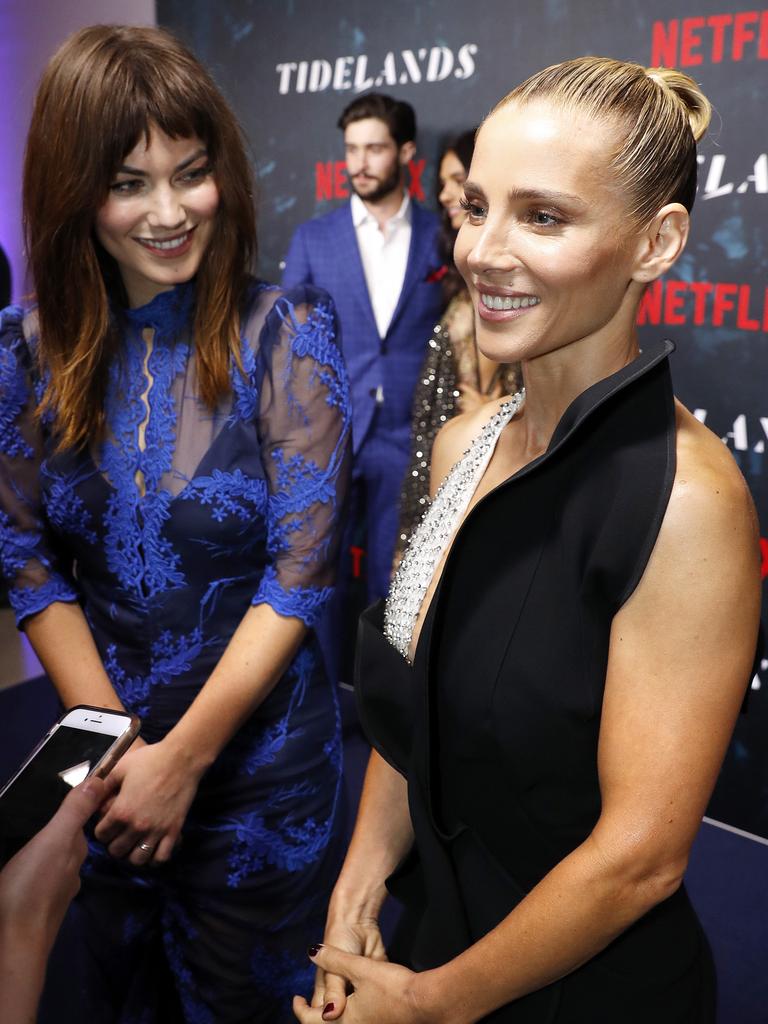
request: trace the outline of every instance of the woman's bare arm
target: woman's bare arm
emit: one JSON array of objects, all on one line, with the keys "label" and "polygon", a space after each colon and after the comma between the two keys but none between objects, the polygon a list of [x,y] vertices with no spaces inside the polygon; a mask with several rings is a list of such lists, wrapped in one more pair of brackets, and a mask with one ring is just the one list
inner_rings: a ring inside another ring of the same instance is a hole
[{"label": "woman's bare arm", "polygon": [[714,437],[703,437],[683,411],[678,444],[678,472],[665,519],[653,553],[638,588],[613,620],[599,747],[602,814],[590,837],[550,872],[497,928],[448,965],[413,979],[417,1001],[443,1023],[475,1021],[500,1006],[565,975],[595,955],[638,918],[679,888],[688,855],[726,750],[749,677],[760,611],[760,585],[756,518],[748,490],[727,452]]},{"label": "woman's bare arm", "polygon": [[78,604],[59,601],[51,604],[42,611],[25,620],[24,629],[37,656],[54,685],[63,704],[68,707],[83,703],[123,711],[123,706],[106,672],[83,611]]},{"label": "woman's bare arm", "polygon": [[[445,966],[418,974],[323,948],[314,959],[319,968],[349,977],[355,989],[355,1006],[340,1020],[381,1024],[469,1024],[573,971],[601,951],[622,932],[680,886],[691,845],[716,778],[748,682],[754,651],[760,607],[759,549],[754,508],[746,486],[724,446],[681,409],[678,436],[678,470],[670,502],[655,548],[639,585],[613,620],[598,753],[603,811],[590,837],[546,875],[495,929]],[[314,1024],[317,1012],[296,1000],[293,1008],[303,1024]]]},{"label": "woman's bare arm", "polygon": [[[386,895],[385,881],[406,855],[413,843],[413,834],[408,806],[406,780],[376,752],[371,751],[354,831],[342,870],[331,897],[323,942],[348,952],[380,960],[387,959],[378,924],[379,914]],[[312,1005],[316,1007],[334,1006],[334,1017],[342,1013],[346,1002],[346,982],[344,978],[318,970]]]}]

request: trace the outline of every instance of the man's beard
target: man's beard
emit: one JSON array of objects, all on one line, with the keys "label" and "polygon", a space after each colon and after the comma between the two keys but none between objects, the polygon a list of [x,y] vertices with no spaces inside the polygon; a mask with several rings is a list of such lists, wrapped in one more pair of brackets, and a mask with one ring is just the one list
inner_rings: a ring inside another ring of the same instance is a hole
[{"label": "man's beard", "polygon": [[390,174],[381,180],[378,185],[373,191],[366,193],[360,192],[356,187],[353,179],[350,180],[350,184],[354,192],[363,200],[374,204],[385,198],[394,192],[400,187],[401,179],[400,167],[396,163]]}]

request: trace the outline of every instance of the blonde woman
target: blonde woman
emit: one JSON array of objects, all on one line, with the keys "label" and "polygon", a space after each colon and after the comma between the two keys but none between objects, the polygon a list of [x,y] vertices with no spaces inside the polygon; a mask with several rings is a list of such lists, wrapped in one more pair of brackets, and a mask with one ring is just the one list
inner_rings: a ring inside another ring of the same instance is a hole
[{"label": "blonde woman", "polygon": [[[696,143],[708,124],[710,106],[694,81],[680,73],[588,56],[538,72],[502,100],[482,125],[465,190],[467,218],[458,235],[455,256],[473,299],[478,347],[492,360],[521,361],[525,392],[451,421],[436,440],[432,464],[434,501],[403,559],[386,604],[364,615],[359,653],[361,714],[374,747],[354,838],[334,892],[323,942],[309,950],[319,972],[313,1006],[294,1001],[301,1022],[559,1024],[700,1024],[714,1020],[714,978],[707,944],[682,884],[686,862],[748,682],[759,617],[759,569],[755,513],[745,484],[726,448],[672,397],[668,342],[639,347],[634,324],[643,289],[672,266],[685,246],[696,187]],[[388,879],[413,921],[404,967],[387,963],[376,922]]]}]

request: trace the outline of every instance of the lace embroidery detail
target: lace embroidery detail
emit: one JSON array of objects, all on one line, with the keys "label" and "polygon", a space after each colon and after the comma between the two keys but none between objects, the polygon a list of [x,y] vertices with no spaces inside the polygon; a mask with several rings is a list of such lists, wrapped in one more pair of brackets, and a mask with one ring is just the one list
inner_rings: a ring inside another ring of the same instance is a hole
[{"label": "lace embroidery detail", "polygon": [[[272,458],[277,470],[274,493],[269,497],[269,552],[275,554],[290,548],[290,534],[304,531],[311,531],[312,517],[308,512],[316,503],[329,504],[335,508],[336,500],[336,477],[338,470],[321,469],[315,462],[306,460],[300,451],[295,453],[286,461],[284,450],[277,448],[272,453]],[[321,541],[319,549],[312,559],[323,558],[326,546]],[[308,514],[301,516],[302,511]]]},{"label": "lace embroidery detail", "polygon": [[[341,352],[336,337],[333,313],[326,304],[317,303],[303,323],[297,319],[294,305],[284,296],[275,303],[275,307],[289,324],[292,332],[292,353],[299,358],[310,357],[319,367],[314,371],[320,381],[328,389],[327,404],[345,411],[345,426],[350,414],[349,382]],[[286,366],[284,384],[290,395],[290,378],[291,366],[290,362]]]},{"label": "lace embroidery detail", "polygon": [[0,509],[0,568],[5,578],[11,578],[21,571],[32,561],[37,561],[48,568],[50,563],[40,549],[42,536],[39,530],[20,531],[15,527],[9,515],[4,510]]},{"label": "lace embroidery detail", "polygon": [[189,1024],[216,1024],[215,1014],[206,1004],[199,993],[194,974],[184,954],[184,946],[199,935],[188,914],[176,899],[169,900],[163,918],[163,942],[169,964],[173,972],[184,1014],[184,1020]]},{"label": "lace embroidery detail", "polygon": [[253,605],[267,603],[280,615],[299,618],[309,627],[315,624],[324,606],[333,592],[333,587],[306,587],[294,586],[286,590],[279,581],[274,566],[268,565],[265,569],[258,590],[252,601]]},{"label": "lace embroidery detail", "polygon": [[41,474],[50,482],[43,496],[48,521],[63,533],[78,536],[93,544],[97,543],[97,536],[92,526],[92,515],[76,491],[77,486],[95,473],[96,469],[75,471],[65,475],[52,470],[45,461],[41,465]]},{"label": "lace embroidery detail", "polygon": [[192,321],[195,302],[195,287],[193,281],[189,281],[157,294],[150,302],[138,308],[121,308],[117,314],[138,329],[149,327],[165,338],[171,338],[189,325]]},{"label": "lace embroidery detail", "polygon": [[280,614],[299,617],[309,626],[313,625],[332,592],[332,586],[286,585],[279,578],[280,555],[306,548],[301,567],[321,566],[327,558],[333,534],[318,522],[320,507],[331,508],[322,517],[331,523],[337,510],[339,476],[347,450],[351,426],[351,417],[348,378],[336,339],[334,314],[327,304],[318,302],[303,321],[297,318],[295,305],[283,296],[275,304],[275,311],[289,331],[290,357],[286,359],[281,376],[281,394],[288,403],[291,416],[311,435],[313,424],[296,393],[297,361],[311,359],[311,371],[301,378],[301,385],[313,397],[322,388],[327,407],[341,411],[341,422],[324,467],[301,451],[277,446],[270,451],[272,484],[267,513],[268,551],[277,561],[277,569],[267,567],[253,604],[268,602]]},{"label": "lace embroidery detail", "polygon": [[[0,451],[12,458],[21,456],[26,459],[32,459],[35,455],[33,449],[24,439],[18,425],[19,416],[29,401],[29,386],[19,358],[19,350],[23,344],[22,324],[23,310],[18,306],[12,306],[0,312],[0,332],[8,331],[11,336],[10,344],[0,347],[0,395],[3,399],[0,403]],[[12,337],[17,330],[18,337]]]},{"label": "lace embroidery detail", "polygon": [[243,768],[250,775],[256,774],[257,770],[273,762],[289,740],[301,736],[303,732],[302,728],[291,729],[291,719],[296,710],[302,705],[308,685],[316,666],[315,656],[310,648],[304,647],[299,651],[290,668],[288,674],[294,685],[288,708],[284,716],[261,734],[243,762]]},{"label": "lace embroidery detail", "polygon": [[170,631],[165,631],[151,644],[151,669],[146,675],[129,675],[117,661],[117,645],[111,644],[107,647],[104,659],[105,669],[123,704],[142,718],[148,714],[152,689],[159,685],[167,685],[174,678],[189,672],[195,659],[199,656],[203,649],[216,642],[211,638],[204,642],[201,628],[196,628],[189,633],[174,637]]},{"label": "lace embroidery detail", "polygon": [[[318,859],[330,840],[334,815],[319,823],[309,816],[300,824],[295,824],[291,812],[297,803],[315,795],[318,789],[306,781],[294,785],[277,788],[271,797],[254,810],[244,815],[228,820],[219,826],[211,826],[212,832],[233,833],[233,847],[228,861],[229,871],[227,883],[234,889],[248,876],[258,872],[268,865],[289,872],[299,871]],[[268,815],[274,823],[273,827],[266,823]]]},{"label": "lace embroidery detail", "polygon": [[257,365],[256,354],[245,339],[241,339],[241,358],[243,366],[244,376],[233,360],[231,366],[231,377],[234,396],[233,408],[228,421],[230,425],[239,420],[250,423],[254,421],[258,412],[258,391],[256,383],[256,375]]},{"label": "lace embroidery detail", "polygon": [[328,845],[334,832],[342,781],[342,765],[343,757],[340,706],[333,690],[334,705],[334,727],[332,735],[323,746],[323,754],[335,781],[334,794],[328,817],[320,823],[308,816],[301,825],[296,823],[291,808],[294,803],[314,796],[319,789],[307,782],[276,788],[269,797],[249,813],[226,820],[219,825],[209,827],[210,831],[233,834],[233,846],[228,861],[228,885],[234,889],[247,877],[259,871],[267,864],[290,872],[299,871],[317,860]]},{"label": "lace embroidery detail", "polygon": [[[153,382],[148,396],[149,414],[147,420],[144,450],[138,446],[139,427],[147,415],[142,397],[146,386],[144,367],[145,348],[140,336],[127,345],[124,359],[112,364],[107,402],[107,418],[113,435],[102,444],[101,467],[115,490],[108,502],[105,518],[105,551],[109,567],[139,606],[165,589],[184,585],[185,579],[179,567],[181,560],[170,542],[162,536],[163,525],[168,518],[172,495],[158,487],[160,479],[171,468],[175,443],[176,418],[171,385],[174,377],[185,369],[189,346],[181,344],[169,347],[158,326],[148,364],[148,370]],[[143,473],[146,491],[142,498],[136,486],[135,477],[138,470]],[[169,292],[160,294],[151,305]]]},{"label": "lace embroidery detail", "polygon": [[211,517],[219,523],[229,516],[234,516],[244,523],[252,523],[255,517],[264,515],[267,505],[267,484],[263,479],[246,477],[240,468],[230,473],[215,469],[211,476],[199,476],[190,481],[178,496],[178,500],[194,500],[211,509]]},{"label": "lace embroidery detail", "polygon": [[51,575],[44,583],[37,587],[10,587],[8,593],[9,601],[14,611],[16,623],[18,627],[25,618],[38,613],[56,601],[71,602],[78,601],[78,594],[65,580],[56,575]]}]

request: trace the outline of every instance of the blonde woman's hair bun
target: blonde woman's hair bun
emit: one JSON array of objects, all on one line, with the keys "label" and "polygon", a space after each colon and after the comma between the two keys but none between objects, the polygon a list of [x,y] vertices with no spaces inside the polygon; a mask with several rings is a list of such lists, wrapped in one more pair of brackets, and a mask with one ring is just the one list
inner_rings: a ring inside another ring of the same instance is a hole
[{"label": "blonde woman's hair bun", "polygon": [[697,143],[705,134],[710,123],[712,112],[711,104],[697,83],[688,75],[674,68],[655,67],[645,69],[647,75],[662,88],[673,95],[681,105],[688,120],[694,138]]}]

